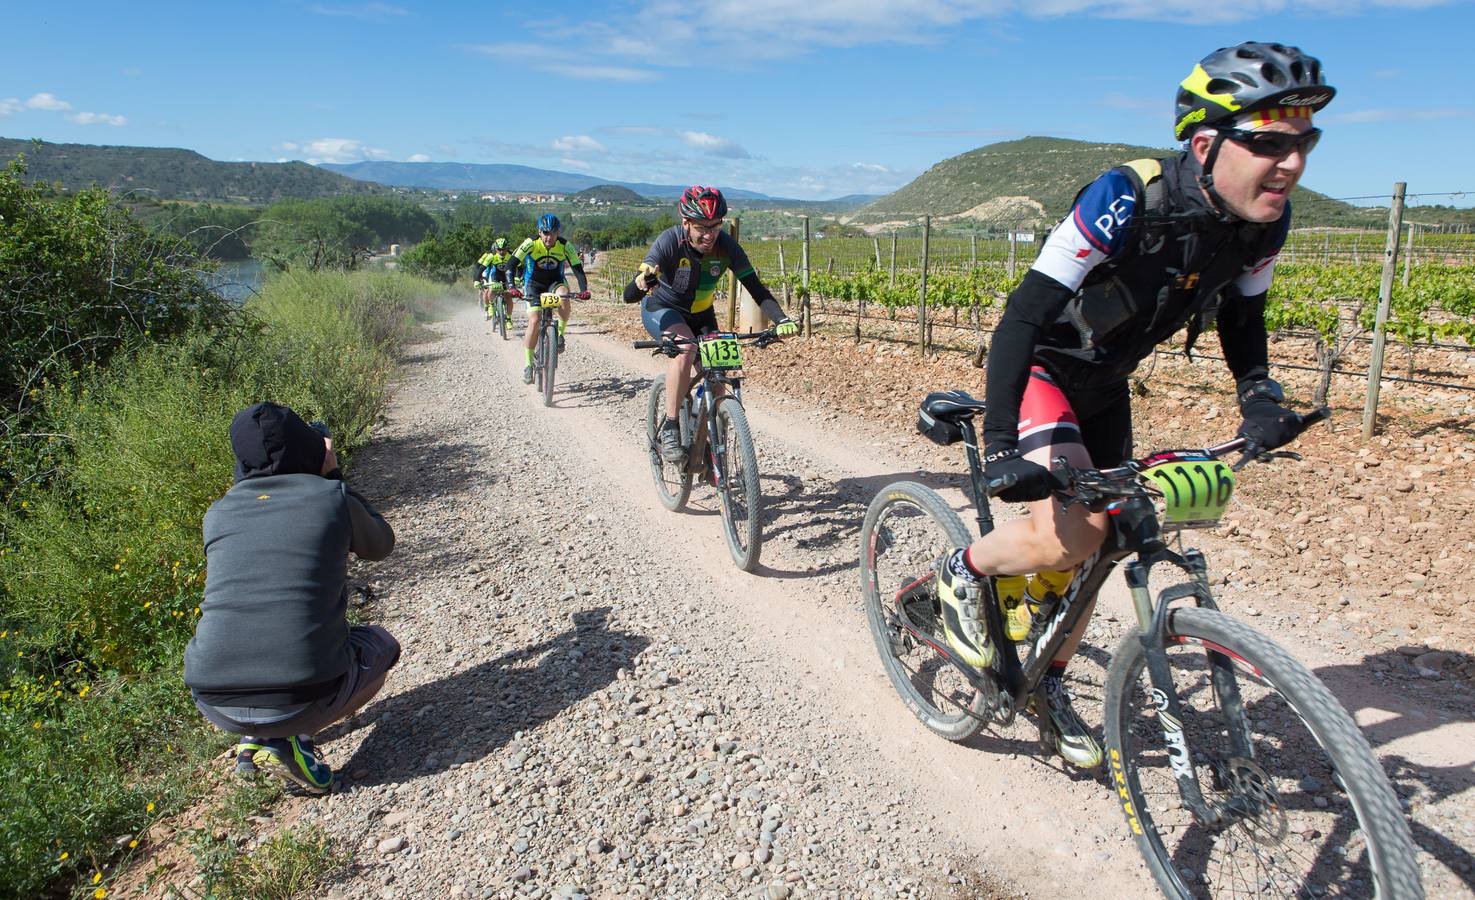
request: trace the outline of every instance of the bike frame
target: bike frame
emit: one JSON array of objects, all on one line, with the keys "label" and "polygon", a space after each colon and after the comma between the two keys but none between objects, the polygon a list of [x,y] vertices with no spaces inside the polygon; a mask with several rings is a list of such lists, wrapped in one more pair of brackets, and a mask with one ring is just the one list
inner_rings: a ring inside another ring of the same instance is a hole
[{"label": "bike frame", "polygon": [[[694,423],[694,430],[684,472],[694,474],[700,474],[706,462],[709,441],[716,428],[716,408],[715,387],[732,387],[731,395],[741,404],[741,386],[742,376],[730,376],[723,370],[708,370],[697,364],[697,373],[683,401],[691,410]],[[724,479],[724,473],[716,472],[714,465],[714,480]],[[698,387],[702,387],[701,396],[696,396]]]},{"label": "bike frame", "polygon": [[[1000,639],[1002,667],[997,670],[998,685],[930,640],[926,641],[965,675],[972,686],[994,699],[993,716],[1003,724],[1011,723],[1016,712],[1038,688],[1053,659],[1089,609],[1112,570],[1129,557],[1123,571],[1130,592],[1158,716],[1173,773],[1183,801],[1199,821],[1212,827],[1229,823],[1240,812],[1205,802],[1182,726],[1182,711],[1164,649],[1169,611],[1178,601],[1191,600],[1200,607],[1218,610],[1209,587],[1206,557],[1195,548],[1176,553],[1166,544],[1155,508],[1147,497],[1139,497],[1108,504],[1109,532],[1101,548],[1084,562],[1046,619],[1032,627],[1022,663],[1003,626],[994,579],[983,581],[984,605],[990,634]],[[1255,758],[1231,656],[1223,648],[1206,647],[1212,681],[1234,758]],[[970,486],[981,536],[995,528],[972,417],[959,419],[970,470]],[[1154,603],[1148,584],[1152,567],[1165,562],[1184,571],[1190,580],[1162,589]],[[897,610],[911,634],[922,636],[898,604]]]}]

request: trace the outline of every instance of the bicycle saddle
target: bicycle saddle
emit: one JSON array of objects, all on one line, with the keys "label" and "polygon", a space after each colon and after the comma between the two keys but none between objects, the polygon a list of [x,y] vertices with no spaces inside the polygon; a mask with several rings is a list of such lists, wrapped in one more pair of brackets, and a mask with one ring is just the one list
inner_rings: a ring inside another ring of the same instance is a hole
[{"label": "bicycle saddle", "polygon": [[951,422],[956,422],[982,412],[986,409],[986,404],[964,391],[930,392],[922,402],[921,409],[933,419]]}]

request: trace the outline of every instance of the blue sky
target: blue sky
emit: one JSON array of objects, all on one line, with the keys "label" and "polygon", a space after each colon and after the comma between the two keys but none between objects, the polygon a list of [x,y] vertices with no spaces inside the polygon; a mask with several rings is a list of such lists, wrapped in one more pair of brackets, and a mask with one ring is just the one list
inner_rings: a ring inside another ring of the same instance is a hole
[{"label": "blue sky", "polygon": [[641,0],[609,3],[413,3],[406,0],[262,0],[256,4],[14,2],[0,32],[0,136],[82,143],[185,147],[219,160],[420,160],[524,164],[632,181],[722,184],[790,197],[817,198],[894,190],[939,160],[985,144],[1032,134],[1169,147],[1175,85],[1199,58],[1218,47],[1252,39],[1295,44],[1320,57],[1340,95],[1316,121],[1327,131],[1302,184],[1337,197],[1384,195],[1401,179],[1425,201],[1475,205],[1475,97],[1468,88],[1475,8],[1469,0],[1245,0],[1212,4],[1167,0]]}]

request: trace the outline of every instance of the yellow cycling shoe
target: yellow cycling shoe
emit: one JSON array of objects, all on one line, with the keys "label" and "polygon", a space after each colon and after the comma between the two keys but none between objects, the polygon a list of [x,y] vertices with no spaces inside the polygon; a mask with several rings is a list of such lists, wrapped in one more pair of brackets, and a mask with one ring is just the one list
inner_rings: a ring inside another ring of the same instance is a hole
[{"label": "yellow cycling shoe", "polygon": [[1001,575],[995,577],[995,587],[1004,623],[1005,634],[1012,641],[1019,642],[1027,637],[1032,621],[1032,612],[1026,601],[1025,593],[1028,579],[1024,576],[1009,576]]},{"label": "yellow cycling shoe", "polygon": [[951,565],[953,558],[962,553],[961,549],[942,555],[936,565],[937,589],[945,638],[958,657],[975,668],[987,668],[994,661],[994,646],[988,639],[987,632],[981,613],[981,582],[954,573]]}]

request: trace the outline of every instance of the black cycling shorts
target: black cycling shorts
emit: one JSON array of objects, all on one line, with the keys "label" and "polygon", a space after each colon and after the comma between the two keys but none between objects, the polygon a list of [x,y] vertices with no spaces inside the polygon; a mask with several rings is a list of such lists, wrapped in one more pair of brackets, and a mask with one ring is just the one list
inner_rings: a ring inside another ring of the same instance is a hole
[{"label": "black cycling shorts", "polygon": [[714,309],[710,308],[699,313],[692,313],[664,306],[652,306],[648,299],[641,304],[642,322],[653,339],[660,339],[661,335],[677,325],[685,324],[691,331],[694,337],[720,330]]}]

